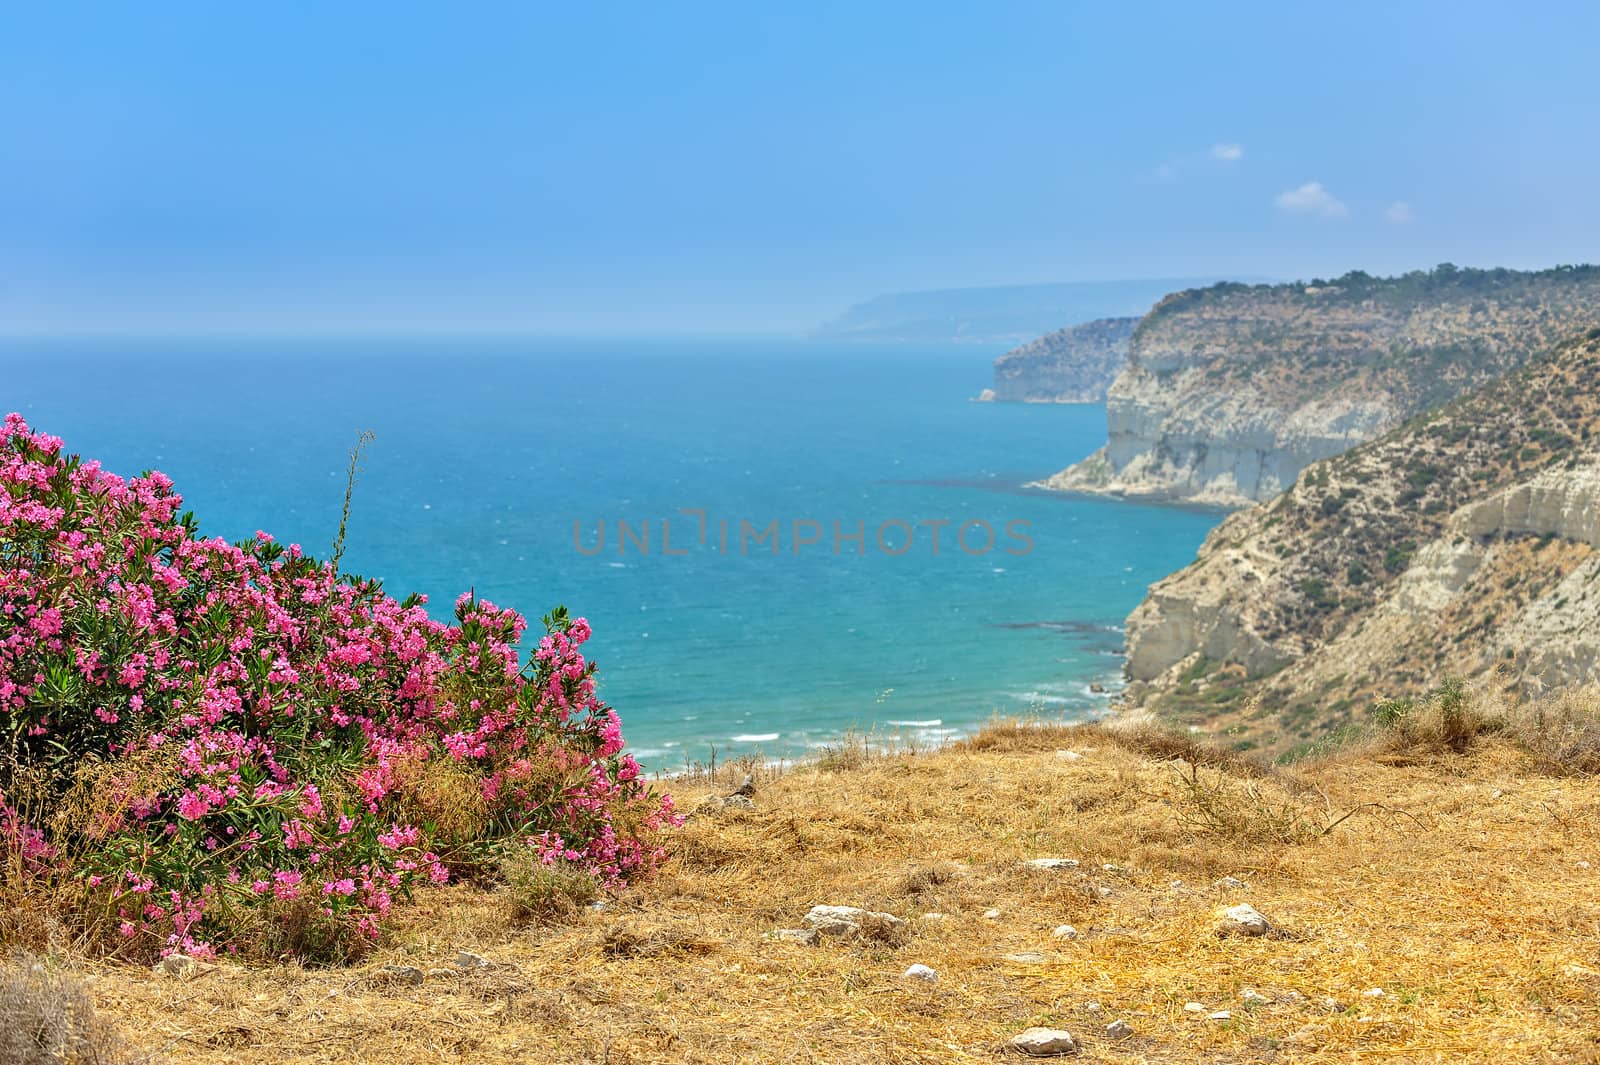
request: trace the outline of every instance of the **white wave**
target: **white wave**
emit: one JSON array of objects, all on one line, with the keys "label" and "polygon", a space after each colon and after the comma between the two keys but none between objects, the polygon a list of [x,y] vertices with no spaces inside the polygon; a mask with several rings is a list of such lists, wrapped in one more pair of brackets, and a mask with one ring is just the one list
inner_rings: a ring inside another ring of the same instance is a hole
[{"label": "white wave", "polygon": [[938,726],[942,725],[942,719],[937,719],[917,720],[887,720],[885,724],[898,727],[905,727],[920,728]]},{"label": "white wave", "polygon": [[762,733],[760,734],[750,733],[734,735],[729,742],[746,743],[771,742],[780,738],[781,733]]}]

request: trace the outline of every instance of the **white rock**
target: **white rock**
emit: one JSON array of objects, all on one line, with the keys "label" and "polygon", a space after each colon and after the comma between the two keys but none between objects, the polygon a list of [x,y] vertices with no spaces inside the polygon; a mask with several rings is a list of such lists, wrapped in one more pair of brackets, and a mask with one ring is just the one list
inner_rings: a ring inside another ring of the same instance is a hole
[{"label": "white rock", "polygon": [[1079,938],[1079,933],[1077,929],[1068,923],[1055,927],[1052,934],[1054,939],[1063,940],[1073,940]]},{"label": "white rock", "polygon": [[1113,889],[1104,885],[1098,885],[1095,889],[1097,896],[1101,898],[1109,898],[1114,894]]},{"label": "white rock", "polygon": [[1026,861],[1024,865],[1031,869],[1042,871],[1065,871],[1077,869],[1080,864],[1078,860],[1067,858],[1038,858]]},{"label": "white rock", "polygon": [[947,919],[947,914],[940,912],[930,911],[922,914],[921,919],[927,921],[941,921]]},{"label": "white rock", "polygon": [[1254,937],[1263,935],[1270,931],[1271,926],[1266,917],[1248,904],[1241,904],[1227,908],[1221,912],[1224,922],[1222,929],[1224,933]]},{"label": "white rock", "polygon": [[1059,1056],[1077,1053],[1078,1047],[1071,1034],[1063,1030],[1039,1027],[1031,1027],[1011,1039],[1010,1043],[1013,1048],[1027,1055],[1037,1057]]},{"label": "white rock", "polygon": [[425,976],[422,970],[413,966],[405,965],[389,965],[384,967],[383,971],[389,981],[410,986],[418,986],[424,982]]},{"label": "white rock", "polygon": [[1234,890],[1243,889],[1248,886],[1244,881],[1232,876],[1226,876],[1214,882],[1213,887],[1220,890]]},{"label": "white rock", "polygon": [[722,809],[737,809],[747,811],[754,811],[756,807],[752,799],[746,796],[736,794],[725,797],[722,801]]},{"label": "white rock", "polygon": [[1381,998],[1386,996],[1386,992],[1381,988],[1377,987],[1373,987],[1362,992],[1362,997],[1371,998]]},{"label": "white rock", "polygon": [[1292,990],[1284,993],[1281,997],[1282,1001],[1291,1004],[1299,1004],[1305,1002],[1305,996],[1299,992]]},{"label": "white rock", "polygon": [[202,968],[201,963],[191,956],[175,953],[164,958],[153,965],[152,971],[156,976],[172,977],[180,979],[189,979],[198,974]]},{"label": "white rock", "polygon": [[1187,886],[1183,880],[1179,879],[1171,882],[1168,889],[1175,890],[1181,890],[1186,888]]},{"label": "white rock", "polygon": [[849,939],[856,938],[865,932],[890,933],[903,929],[906,921],[891,914],[866,910],[856,907],[824,905],[816,905],[802,919],[802,927],[815,930],[823,935]]},{"label": "white rock", "polygon": [[1106,1037],[1113,1040],[1121,1040],[1133,1036],[1133,1029],[1126,1021],[1118,1019],[1106,1026],[1105,1033]]},{"label": "white rock", "polygon": [[918,963],[910,965],[903,974],[903,978],[907,980],[929,984],[934,984],[938,982],[938,974],[934,969],[924,964]]},{"label": "white rock", "polygon": [[1325,997],[1319,1001],[1323,1007],[1331,1011],[1342,1011],[1346,1008],[1338,999],[1331,997]]},{"label": "white rock", "polygon": [[1207,1015],[1207,1020],[1219,1022],[1231,1021],[1231,1011],[1225,1010],[1220,1010]]},{"label": "white rock", "polygon": [[466,970],[487,968],[491,963],[483,956],[472,952],[462,951],[456,955],[454,962],[456,968]]},{"label": "white rock", "polygon": [[1272,1000],[1267,996],[1252,988],[1247,988],[1241,990],[1239,997],[1242,1002],[1254,1005],[1262,1005],[1270,1003]]},{"label": "white rock", "polygon": [[1101,1003],[1097,1001],[1093,1001],[1085,1004],[1083,1008],[1086,1012],[1099,1014],[1103,1012],[1103,1007]]},{"label": "white rock", "polygon": [[1083,760],[1084,756],[1078,752],[1070,750],[1057,750],[1055,753],[1055,758],[1062,761],[1071,762],[1077,762]]},{"label": "white rock", "polygon": [[984,920],[999,920],[1002,915],[1000,910],[996,909],[988,909],[982,914]]},{"label": "white rock", "polygon": [[1587,870],[1591,868],[1591,863],[1587,861],[1581,860],[1575,863],[1575,867],[1581,870]]},{"label": "white rock", "polygon": [[1113,873],[1117,873],[1122,871],[1122,868],[1118,865],[1114,863],[1104,863],[1102,866],[1103,871]]},{"label": "white rock", "polygon": [[1192,1001],[1185,1004],[1183,1008],[1184,1012],[1194,1014],[1203,1014],[1207,1012],[1206,1008],[1202,1003]]}]

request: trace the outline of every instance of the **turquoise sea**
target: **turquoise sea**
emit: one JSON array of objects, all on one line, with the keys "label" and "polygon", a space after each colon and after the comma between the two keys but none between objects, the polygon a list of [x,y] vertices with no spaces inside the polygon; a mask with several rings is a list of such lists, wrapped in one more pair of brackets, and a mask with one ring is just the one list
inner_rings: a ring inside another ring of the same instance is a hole
[{"label": "turquoise sea", "polygon": [[1104,439],[1103,407],[972,404],[996,352],[972,346],[919,348],[732,341],[472,341],[7,341],[0,345],[0,409],[13,410],[119,473],[158,468],[172,477],[206,532],[237,540],[261,529],[325,555],[337,529],[348,450],[361,428],[375,431],[356,492],[344,568],[380,578],[394,595],[422,591],[442,619],[466,588],[535,618],[560,603],[593,622],[603,696],[619,709],[631,746],[650,768],[668,771],[712,752],[790,757],[859,727],[929,744],[961,733],[997,714],[1093,715],[1120,679],[1120,625],[1150,582],[1190,561],[1217,514],[1065,497],[1020,487],[1087,454]]}]

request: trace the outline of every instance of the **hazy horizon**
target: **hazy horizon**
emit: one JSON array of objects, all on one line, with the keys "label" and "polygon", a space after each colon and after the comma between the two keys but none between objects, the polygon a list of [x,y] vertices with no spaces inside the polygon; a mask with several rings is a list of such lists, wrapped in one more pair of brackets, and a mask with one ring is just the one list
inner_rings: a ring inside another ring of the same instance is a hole
[{"label": "hazy horizon", "polygon": [[15,335],[269,335],[800,336],[851,305],[886,294],[1008,285],[1178,277],[1329,277],[1355,268],[1386,275],[1441,263],[1532,268],[1600,259],[1600,205],[1589,192],[1600,149],[1589,137],[1588,43],[1600,32],[1600,10],[1571,2],[1510,11],[1493,4],[1344,5],[1333,10],[1238,4],[1227,13],[1165,5],[1140,11],[1026,3],[982,12],[935,5],[815,5],[797,13],[712,3],[684,13],[639,5],[601,12],[497,3],[445,18],[422,6],[365,3],[244,10],[178,2],[155,9],[15,10],[0,50],[8,166],[0,171],[0,331]]}]

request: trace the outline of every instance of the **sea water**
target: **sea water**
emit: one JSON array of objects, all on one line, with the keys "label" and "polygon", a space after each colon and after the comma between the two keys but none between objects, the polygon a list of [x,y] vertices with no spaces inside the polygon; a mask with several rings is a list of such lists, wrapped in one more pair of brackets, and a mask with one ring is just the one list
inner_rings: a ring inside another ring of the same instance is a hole
[{"label": "sea water", "polygon": [[946,740],[1001,714],[1075,719],[1101,711],[1120,683],[1121,624],[1151,582],[1190,561],[1217,514],[1039,492],[1022,487],[1085,456],[1105,439],[1103,406],[974,404],[996,352],[979,347],[858,346],[779,341],[283,340],[96,341],[7,341],[0,345],[0,404],[120,474],[156,468],[171,476],[206,533],[239,540],[261,530],[325,556],[337,532],[349,450],[361,429],[373,430],[355,489],[343,569],[381,578],[392,595],[422,592],[442,620],[464,590],[537,618],[559,603],[592,622],[602,697],[618,708],[631,748],[653,770],[726,755],[795,756],[857,728],[924,744]]}]

